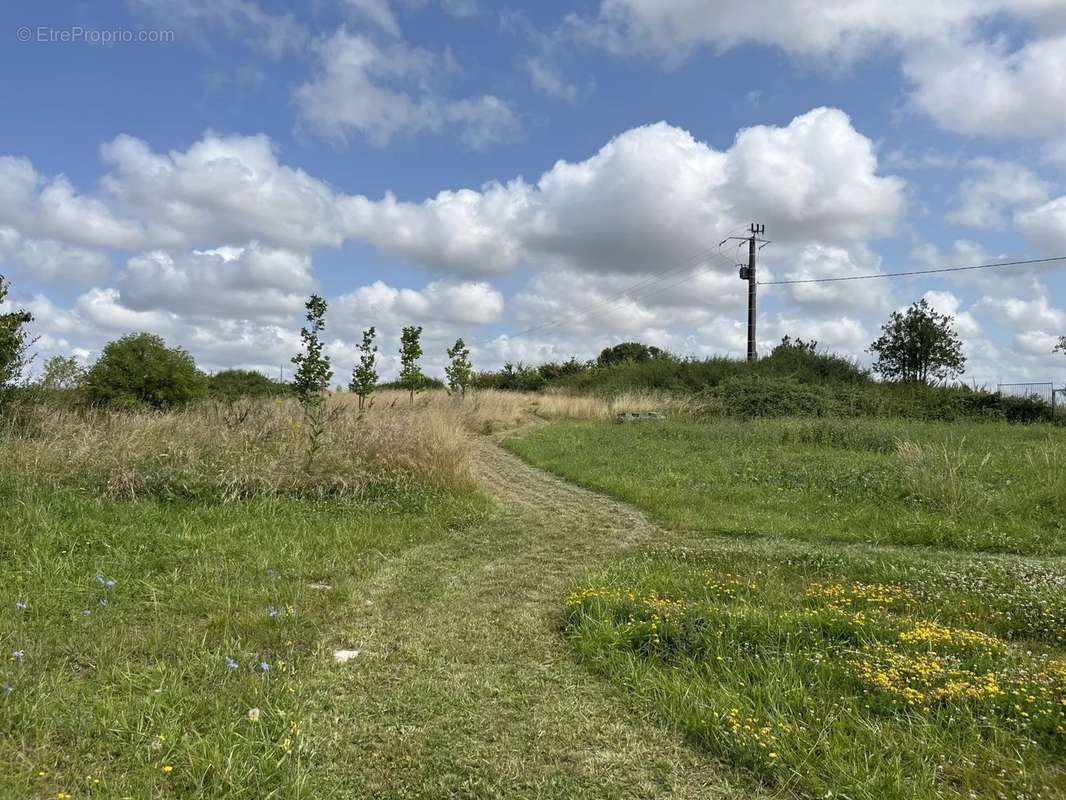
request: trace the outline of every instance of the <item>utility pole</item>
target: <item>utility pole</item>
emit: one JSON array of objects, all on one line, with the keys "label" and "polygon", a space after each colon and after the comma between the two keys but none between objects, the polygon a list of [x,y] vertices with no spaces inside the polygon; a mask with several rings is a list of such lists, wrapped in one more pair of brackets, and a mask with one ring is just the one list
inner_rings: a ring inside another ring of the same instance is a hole
[{"label": "utility pole", "polygon": [[749,246],[748,265],[739,267],[739,278],[748,282],[747,352],[747,361],[752,362],[758,359],[756,342],[757,330],[757,275],[756,270],[757,252],[770,241],[759,238],[765,231],[765,225],[753,222],[749,227],[750,237],[728,237],[725,241],[732,239],[747,241]]}]

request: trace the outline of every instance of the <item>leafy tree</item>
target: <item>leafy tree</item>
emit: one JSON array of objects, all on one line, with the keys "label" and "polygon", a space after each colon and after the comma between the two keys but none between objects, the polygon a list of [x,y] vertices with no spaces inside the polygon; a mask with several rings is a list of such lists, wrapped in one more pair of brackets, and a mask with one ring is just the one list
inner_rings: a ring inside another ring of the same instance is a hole
[{"label": "leafy tree", "polygon": [[293,389],[302,408],[307,428],[307,443],[305,455],[305,469],[310,469],[319,448],[330,418],[326,405],[327,392],[333,373],[328,355],[324,353],[324,343],[321,338],[326,326],[325,319],[327,305],[324,299],[317,295],[312,295],[305,304],[307,325],[301,329],[303,352],[290,359],[297,367],[293,382]]},{"label": "leafy tree", "polygon": [[207,382],[189,354],[181,348],[168,348],[161,337],[148,333],[129,334],[106,345],[99,358],[86,374],[84,383],[88,399],[95,404],[131,409],[147,406],[158,409],[166,409],[186,404],[205,395]]},{"label": "leafy tree", "polygon": [[1061,352],[1066,354],[1066,336],[1061,336],[1057,345],[1053,350],[1053,352]]},{"label": "leafy tree", "polygon": [[420,340],[423,328],[420,326],[403,327],[401,335],[401,343],[400,358],[401,362],[400,383],[410,394],[410,401],[413,405],[415,392],[424,388],[425,378],[421,371],[418,361],[423,354]]},{"label": "leafy tree", "polygon": [[349,389],[359,397],[358,406],[360,411],[364,410],[366,402],[376,388],[379,376],[376,370],[376,355],[379,349],[373,343],[377,332],[373,326],[363,332],[362,342],[359,348],[360,356],[358,365],[354,368],[352,378],[349,384]]},{"label": "leafy tree", "polygon": [[597,360],[597,365],[602,367],[611,366],[626,362],[634,362],[645,361],[657,358],[669,357],[668,353],[654,346],[647,345],[637,342],[624,342],[605,349],[600,354]]},{"label": "leafy tree", "polygon": [[[14,388],[21,380],[25,369],[31,359],[27,354],[32,342],[25,327],[34,319],[28,311],[16,309],[12,311],[0,314],[0,406],[4,405],[13,392]],[[8,291],[8,283],[0,275],[0,305],[4,304]]]},{"label": "leafy tree", "polygon": [[257,371],[238,369],[230,369],[217,372],[208,379],[209,394],[214,400],[233,401],[243,398],[258,398],[276,396],[286,393],[288,389],[286,385],[275,381]]},{"label": "leafy tree", "polygon": [[882,335],[872,343],[869,352],[877,356],[873,369],[888,380],[925,383],[938,382],[962,373],[966,362],[961,342],[954,329],[952,316],[937,313],[923,298],[910,306],[905,313],[894,311],[886,324],[882,326]]},{"label": "leafy tree", "polygon": [[76,388],[85,377],[85,370],[80,366],[75,358],[56,355],[48,359],[44,365],[44,371],[40,383],[42,388],[52,391],[62,391]]},{"label": "leafy tree", "polygon": [[444,367],[449,387],[453,393],[458,392],[461,396],[465,396],[465,392],[473,376],[473,371],[470,359],[470,350],[460,337],[447,352],[450,362],[449,366]]}]

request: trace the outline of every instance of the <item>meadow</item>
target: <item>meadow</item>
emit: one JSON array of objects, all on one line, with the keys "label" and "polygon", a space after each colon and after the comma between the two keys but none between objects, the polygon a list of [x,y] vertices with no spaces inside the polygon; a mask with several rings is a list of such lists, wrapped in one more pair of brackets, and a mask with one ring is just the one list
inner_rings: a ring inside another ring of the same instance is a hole
[{"label": "meadow", "polygon": [[581,484],[637,504],[667,526],[704,533],[743,536],[779,536],[809,540],[940,547],[956,550],[1058,555],[1066,553],[1066,428],[968,422],[949,423],[875,419],[805,418],[703,421],[680,417],[663,422],[621,426],[601,421],[569,421],[542,428],[508,442],[510,448],[531,462]]},{"label": "meadow", "polygon": [[802,797],[892,798],[1066,797],[1062,755],[1066,734],[1066,579],[1062,566],[1066,478],[1063,473],[1064,431],[1056,427],[866,419],[695,420],[683,418],[625,425],[602,421],[563,421],[513,437],[506,446],[538,466],[641,507],[676,534],[636,555],[615,560],[577,582],[563,604],[563,630],[579,659],[705,752],[751,778],[751,785]]},{"label": "meadow", "polygon": [[422,394],[412,406],[403,392],[381,392],[367,414],[357,414],[350,395],[331,398],[333,420],[312,464],[305,464],[306,422],[294,401],[276,399],[199,404],[168,413],[73,410],[60,404],[40,407],[3,431],[0,477],[0,797],[317,797],[329,794],[337,777],[327,745],[333,734],[312,719],[345,672],[332,653],[353,645],[339,631],[367,582],[403,554],[487,523],[494,505],[473,479],[471,437],[521,424],[532,412],[581,418],[610,416],[616,406],[586,399],[538,398],[489,392],[461,403],[441,392]]},{"label": "meadow", "polygon": [[[643,392],[604,397],[479,391],[461,400],[440,392],[381,392],[361,415],[349,394],[330,397],[328,430],[309,463],[305,418],[288,398],[199,403],[173,412],[105,412],[45,405],[3,431],[0,473],[0,796],[13,798],[620,797],[1052,798],[1066,796],[1062,765],[1066,580],[1062,568],[1062,429],[1049,426],[822,418],[747,421],[713,417],[696,400]],[[653,409],[667,416],[663,421],[620,426],[616,413]],[[522,463],[491,443],[493,439],[570,483]]]}]

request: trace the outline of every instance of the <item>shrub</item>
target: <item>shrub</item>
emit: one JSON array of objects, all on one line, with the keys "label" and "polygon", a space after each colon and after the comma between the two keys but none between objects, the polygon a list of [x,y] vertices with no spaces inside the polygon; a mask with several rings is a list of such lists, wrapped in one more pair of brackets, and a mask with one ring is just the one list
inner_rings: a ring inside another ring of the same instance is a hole
[{"label": "shrub", "polygon": [[471,384],[474,388],[483,389],[491,389],[503,391],[534,392],[542,390],[547,384],[547,380],[537,368],[527,366],[521,363],[515,364],[507,362],[502,370],[495,372],[481,372],[474,377]]},{"label": "shrub", "polygon": [[769,356],[756,363],[755,368],[759,373],[793,377],[804,382],[817,382],[866,383],[870,381],[869,373],[852,360],[834,354],[817,352],[817,342],[807,342],[785,336],[780,344],[775,347]]},{"label": "shrub", "polygon": [[218,372],[208,378],[208,393],[211,398],[224,401],[232,401],[244,398],[256,398],[286,395],[290,390],[286,384],[274,381],[259,372],[251,370],[231,369]]},{"label": "shrub", "polygon": [[92,404],[131,409],[146,407],[163,409],[183,405],[206,395],[207,379],[197,368],[191,356],[181,348],[168,348],[161,337],[146,332],[125,336],[106,345],[100,357],[85,376],[86,397]]},{"label": "shrub", "polygon": [[550,382],[567,376],[579,374],[586,371],[592,367],[592,362],[579,362],[575,357],[571,357],[567,362],[550,362],[540,365],[537,369],[540,374],[546,381]]},{"label": "shrub", "polygon": [[637,362],[660,358],[673,358],[670,354],[654,346],[647,345],[637,342],[624,342],[605,349],[598,356],[597,362],[598,366],[610,366],[627,362]]},{"label": "shrub", "polygon": [[791,378],[778,378],[770,379],[759,376],[747,376],[727,379],[713,392],[723,401],[726,413],[730,415],[745,418],[799,416],[828,416],[835,412],[835,404],[829,392],[823,387],[803,384]]}]

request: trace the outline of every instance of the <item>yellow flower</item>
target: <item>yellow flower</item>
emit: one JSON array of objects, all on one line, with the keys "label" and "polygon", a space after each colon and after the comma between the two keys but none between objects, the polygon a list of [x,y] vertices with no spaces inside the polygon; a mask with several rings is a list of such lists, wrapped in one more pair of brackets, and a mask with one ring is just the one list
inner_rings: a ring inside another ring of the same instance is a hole
[{"label": "yellow flower", "polygon": [[169,765],[164,765],[161,770],[166,774],[170,774],[173,770],[173,766]]}]

